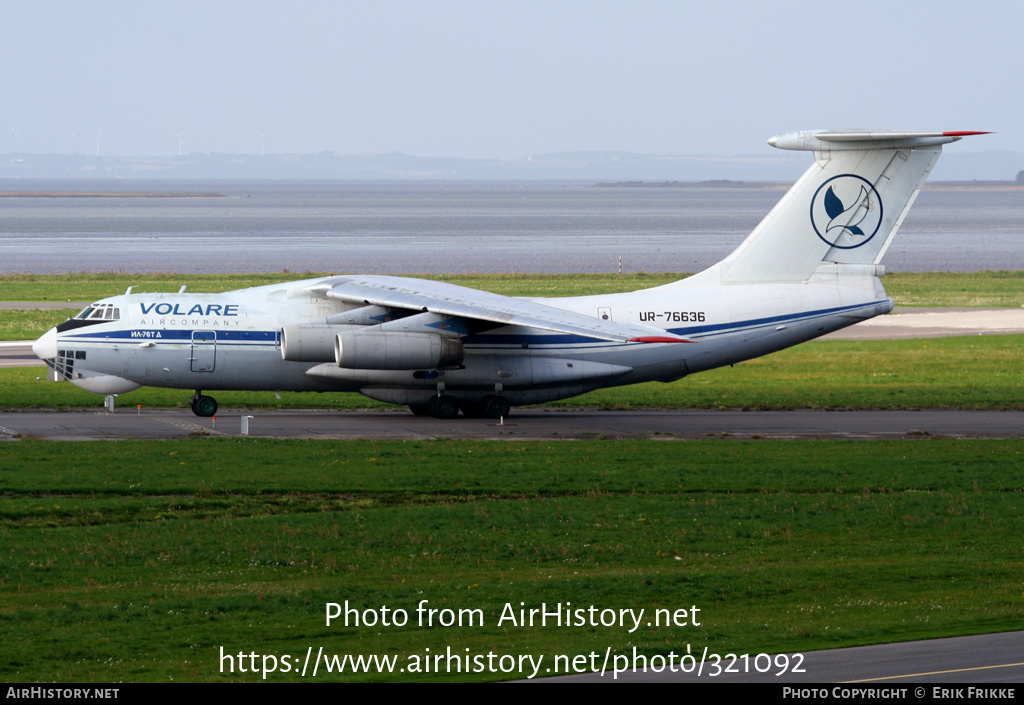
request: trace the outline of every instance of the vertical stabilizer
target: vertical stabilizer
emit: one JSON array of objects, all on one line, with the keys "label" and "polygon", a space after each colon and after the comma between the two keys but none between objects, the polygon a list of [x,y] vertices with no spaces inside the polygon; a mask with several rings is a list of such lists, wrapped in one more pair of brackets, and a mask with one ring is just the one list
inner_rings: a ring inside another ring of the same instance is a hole
[{"label": "vertical stabilizer", "polygon": [[790,133],[773,137],[768,143],[779,148],[814,151],[816,161],[735,251],[720,264],[721,283],[742,283],[808,280],[823,263],[842,265],[876,265],[880,260],[941,153],[941,145],[973,133],[896,133],[847,130]]}]

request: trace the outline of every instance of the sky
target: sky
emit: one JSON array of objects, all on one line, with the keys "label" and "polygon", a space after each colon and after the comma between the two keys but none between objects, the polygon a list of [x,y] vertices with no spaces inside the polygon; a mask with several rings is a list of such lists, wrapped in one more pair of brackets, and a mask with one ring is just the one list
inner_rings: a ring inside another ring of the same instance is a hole
[{"label": "sky", "polygon": [[800,129],[863,127],[908,130],[992,130],[999,134],[971,139],[956,150],[1024,150],[1024,93],[1019,76],[1024,63],[1024,2],[929,2],[805,2],[534,0],[337,0],[155,1],[7,0],[0,16],[0,152],[68,153],[151,156],[198,153],[314,153],[356,154],[401,152],[409,155],[506,159],[563,151],[608,150],[653,154],[761,154],[773,151],[764,141],[776,133]]}]

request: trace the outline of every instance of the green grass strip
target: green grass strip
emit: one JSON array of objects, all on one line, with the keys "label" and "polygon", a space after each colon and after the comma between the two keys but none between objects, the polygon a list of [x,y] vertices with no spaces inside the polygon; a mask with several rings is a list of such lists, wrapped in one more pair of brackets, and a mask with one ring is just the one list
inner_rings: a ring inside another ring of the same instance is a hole
[{"label": "green grass strip", "polygon": [[[220,652],[303,656],[309,647],[331,654],[392,655],[406,668],[429,653],[532,655],[552,667],[555,655],[684,653],[686,641],[717,654],[794,651],[1024,628],[1019,537],[1023,513],[1024,441],[726,442],[601,441],[564,443],[193,440],[65,443],[30,441],[0,444],[0,630],[5,642],[0,678],[6,681],[260,681],[261,673],[219,673]],[[571,602],[573,606],[639,610],[698,608],[700,625],[620,627],[498,624],[503,612]],[[413,618],[405,627],[325,625],[325,604],[347,601],[360,610],[405,609]],[[317,680],[498,680],[529,675],[524,673],[323,673]],[[481,620],[471,626],[418,626],[415,609],[423,599],[433,609],[477,610]],[[293,672],[270,674],[267,681],[301,680]]]}]

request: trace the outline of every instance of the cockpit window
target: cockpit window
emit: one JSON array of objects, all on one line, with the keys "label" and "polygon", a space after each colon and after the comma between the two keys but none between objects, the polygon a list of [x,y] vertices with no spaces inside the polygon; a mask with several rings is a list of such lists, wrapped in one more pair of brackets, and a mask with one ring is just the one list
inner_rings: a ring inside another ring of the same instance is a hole
[{"label": "cockpit window", "polygon": [[119,309],[110,304],[93,304],[75,316],[75,320],[87,320],[95,322],[102,321],[110,321],[119,320]]},{"label": "cockpit window", "polygon": [[116,321],[120,319],[120,315],[119,308],[110,303],[94,303],[83,310],[74,317],[58,325],[56,330],[60,332],[103,323],[111,321]]}]

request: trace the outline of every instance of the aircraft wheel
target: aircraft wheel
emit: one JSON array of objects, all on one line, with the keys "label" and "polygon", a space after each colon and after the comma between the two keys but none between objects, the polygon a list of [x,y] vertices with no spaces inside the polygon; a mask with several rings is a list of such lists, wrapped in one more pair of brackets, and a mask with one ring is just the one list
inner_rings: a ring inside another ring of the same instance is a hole
[{"label": "aircraft wheel", "polygon": [[457,400],[453,397],[446,395],[433,397],[428,404],[428,411],[431,416],[441,419],[453,419],[459,414],[459,405]]},{"label": "aircraft wheel", "polygon": [[192,402],[191,407],[194,414],[201,417],[211,417],[215,415],[219,406],[213,397],[202,395]]},{"label": "aircraft wheel", "polygon": [[492,419],[497,419],[508,416],[511,409],[511,405],[504,397],[495,395],[488,395],[481,400],[480,404],[484,417]]},{"label": "aircraft wheel", "polygon": [[409,407],[410,411],[415,415],[420,416],[425,416],[429,414],[428,404],[410,404]]}]

